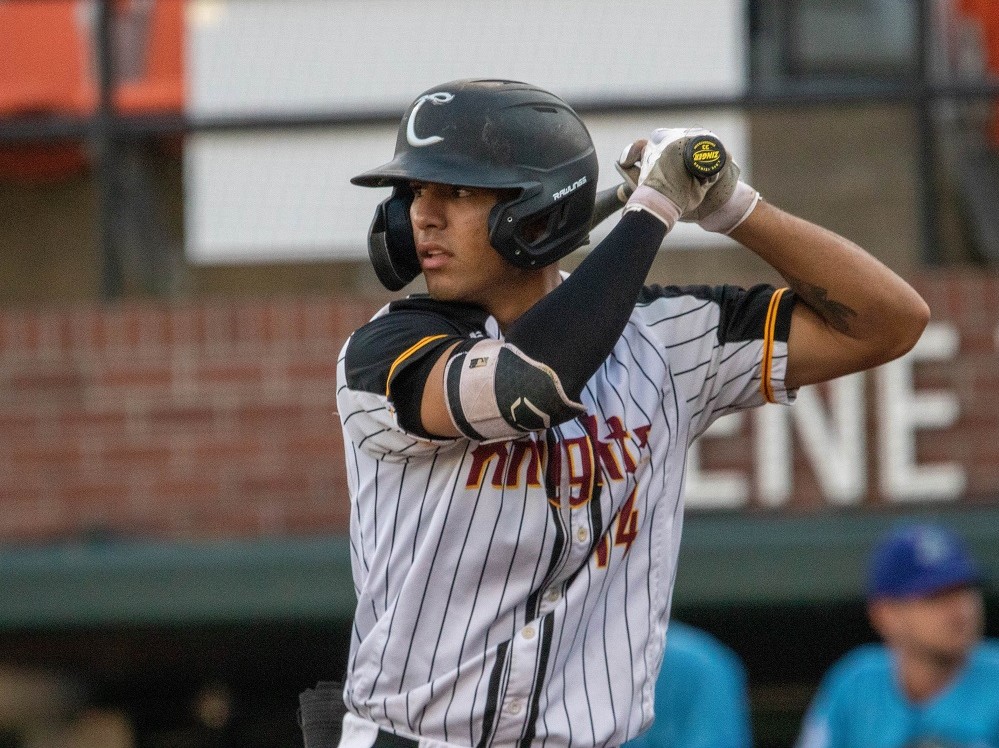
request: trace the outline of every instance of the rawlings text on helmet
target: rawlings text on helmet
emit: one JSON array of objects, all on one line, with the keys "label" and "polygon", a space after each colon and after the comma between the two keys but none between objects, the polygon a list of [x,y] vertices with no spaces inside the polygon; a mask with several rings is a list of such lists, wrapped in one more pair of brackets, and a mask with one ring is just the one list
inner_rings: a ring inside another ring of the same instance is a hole
[{"label": "rawlings text on helmet", "polygon": [[559,200],[572,193],[580,187],[586,184],[588,180],[586,176],[583,176],[572,184],[552,194],[553,200]]}]

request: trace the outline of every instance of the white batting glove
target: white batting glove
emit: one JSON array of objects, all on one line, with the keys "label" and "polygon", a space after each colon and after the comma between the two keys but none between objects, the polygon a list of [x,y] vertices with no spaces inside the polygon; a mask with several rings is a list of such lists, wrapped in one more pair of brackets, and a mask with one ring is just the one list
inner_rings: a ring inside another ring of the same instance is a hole
[{"label": "white batting glove", "polygon": [[697,220],[692,215],[722,172],[704,180],[691,176],[684,165],[683,152],[689,137],[709,133],[703,129],[661,128],[654,131],[642,148],[640,158],[636,152],[640,140],[625,149],[618,163],[618,169],[625,177],[634,181],[636,186],[625,207],[623,211],[644,210],[654,215],[670,229],[681,219]]}]

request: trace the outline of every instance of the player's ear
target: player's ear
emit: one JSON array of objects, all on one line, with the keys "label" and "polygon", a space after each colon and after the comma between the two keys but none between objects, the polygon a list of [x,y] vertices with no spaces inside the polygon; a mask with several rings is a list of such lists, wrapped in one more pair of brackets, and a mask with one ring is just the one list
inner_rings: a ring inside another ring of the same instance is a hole
[{"label": "player's ear", "polygon": [[867,603],[867,615],[872,627],[883,640],[887,641],[891,639],[895,628],[895,621],[896,617],[894,609],[889,601],[882,600],[873,600]]}]

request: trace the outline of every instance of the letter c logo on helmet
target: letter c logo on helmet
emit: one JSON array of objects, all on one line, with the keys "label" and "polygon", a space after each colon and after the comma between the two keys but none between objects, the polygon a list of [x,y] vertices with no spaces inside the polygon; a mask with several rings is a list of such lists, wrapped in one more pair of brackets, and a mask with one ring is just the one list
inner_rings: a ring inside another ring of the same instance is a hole
[{"label": "letter c logo on helmet", "polygon": [[421,138],[416,134],[415,127],[415,122],[417,114],[424,103],[429,100],[435,105],[440,105],[448,103],[454,99],[454,95],[446,92],[439,92],[426,95],[420,97],[415,104],[411,112],[407,126],[406,132],[407,142],[414,147],[422,147],[432,145],[443,140],[441,136],[433,135]]}]

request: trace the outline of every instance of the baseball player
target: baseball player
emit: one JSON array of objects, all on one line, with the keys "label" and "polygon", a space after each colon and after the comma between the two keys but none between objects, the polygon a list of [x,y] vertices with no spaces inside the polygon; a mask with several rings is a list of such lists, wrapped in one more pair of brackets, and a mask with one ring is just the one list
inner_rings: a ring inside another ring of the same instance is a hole
[{"label": "baseball player", "polygon": [[652,726],[637,738],[625,744],[625,748],[752,748],[753,738],[746,668],[738,654],[707,631],[689,625],[674,618],[669,624],[664,656],[655,691],[656,716]]},{"label": "baseball player", "polygon": [[879,539],[868,563],[867,594],[869,619],[883,642],[859,646],[839,660],[825,677],[807,712],[797,748],[999,748],[999,640],[983,638],[982,571],[959,536],[945,526],[933,522],[900,523]]},{"label": "baseball player", "polygon": [[[372,222],[368,249],[378,277],[393,291],[422,273],[429,291],[392,302],[348,339],[338,363],[338,392],[352,508],[350,534],[357,602],[345,687],[341,746],[617,746],[651,725],[682,526],[685,453],[691,441],[721,414],[770,402],[789,403],[795,388],[885,362],[912,347],[928,319],[927,305],[901,278],[842,237],[776,209],[742,180],[733,159],[711,178],[692,178],[683,165],[689,133],[663,129],[625,149],[619,167],[635,187],[619,222],[570,275],[559,272],[558,260],[586,242],[591,225],[598,166],[593,144],[583,122],[561,98],[527,83],[463,79],[434,87],[417,97],[402,117],[393,160],[351,180],[360,186],[392,188]],[[671,228],[681,219],[733,237],[782,272],[791,288],[665,287],[643,285],[654,256]]]}]

